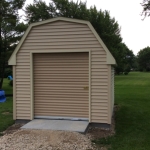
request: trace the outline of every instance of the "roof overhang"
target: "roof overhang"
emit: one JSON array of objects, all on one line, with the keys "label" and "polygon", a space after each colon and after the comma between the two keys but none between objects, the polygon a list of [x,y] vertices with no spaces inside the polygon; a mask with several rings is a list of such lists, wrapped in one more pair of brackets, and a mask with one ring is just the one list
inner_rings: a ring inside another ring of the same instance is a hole
[{"label": "roof overhang", "polygon": [[114,58],[108,49],[99,36],[89,21],[80,20],[76,19],[67,18],[61,17],[56,17],[58,18],[54,18],[39,22],[30,24],[28,28],[21,39],[19,43],[12,54],[9,60],[8,59],[8,64],[11,65],[16,65],[16,55],[23,43],[30,31],[33,27],[48,23],[56,21],[65,21],[78,23],[83,24],[87,24],[88,26],[91,30],[99,42],[102,47],[103,47],[106,52],[107,56],[107,64],[114,65],[116,65],[116,62]]}]

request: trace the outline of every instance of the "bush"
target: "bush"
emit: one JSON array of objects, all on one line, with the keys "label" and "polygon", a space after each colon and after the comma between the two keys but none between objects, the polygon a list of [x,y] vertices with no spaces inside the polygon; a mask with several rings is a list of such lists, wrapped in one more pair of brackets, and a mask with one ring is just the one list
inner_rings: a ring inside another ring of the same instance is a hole
[{"label": "bush", "polygon": [[4,78],[7,78],[10,74],[12,77],[12,69],[8,68],[5,69]]},{"label": "bush", "polygon": [[129,72],[124,72],[124,75],[128,75]]},{"label": "bush", "polygon": [[13,80],[10,80],[9,85],[12,86],[13,86]]}]

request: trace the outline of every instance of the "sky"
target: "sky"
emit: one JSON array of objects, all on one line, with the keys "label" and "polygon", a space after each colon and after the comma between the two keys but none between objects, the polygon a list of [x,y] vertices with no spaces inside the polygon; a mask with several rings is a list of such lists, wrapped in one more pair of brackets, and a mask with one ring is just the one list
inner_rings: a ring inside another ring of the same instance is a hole
[{"label": "sky", "polygon": [[[87,7],[90,8],[90,6],[96,6],[98,10],[102,9],[104,12],[104,10],[108,10],[110,12],[110,16],[115,18],[116,22],[117,21],[121,28],[121,35],[123,39],[123,42],[127,45],[130,50],[132,50],[135,55],[137,55],[138,51],[148,46],[150,46],[150,38],[149,40],[150,32],[150,17],[146,17],[143,21],[144,16],[141,16],[142,11],[142,7],[140,3],[144,0],[87,0]],[[33,0],[26,0],[25,6],[33,2]],[[49,4],[50,0],[45,0],[47,4],[48,2]],[[72,0],[76,2],[78,0]],[[81,0],[84,2],[85,2],[85,0]]]}]

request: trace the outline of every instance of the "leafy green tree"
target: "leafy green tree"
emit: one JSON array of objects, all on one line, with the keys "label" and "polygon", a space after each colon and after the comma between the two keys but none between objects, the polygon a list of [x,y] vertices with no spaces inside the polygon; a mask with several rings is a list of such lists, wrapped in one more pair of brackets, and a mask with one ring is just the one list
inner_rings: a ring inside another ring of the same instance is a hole
[{"label": "leafy green tree", "polygon": [[150,16],[150,0],[143,0],[143,2],[141,4],[143,8],[142,16],[143,14],[146,18],[146,16]]},{"label": "leafy green tree", "polygon": [[7,66],[7,62],[9,57],[16,46],[18,42],[26,28],[26,24],[25,26],[24,23],[20,23],[19,20],[20,19],[19,17],[18,10],[22,8],[24,4],[25,0],[1,0],[0,3],[0,40],[0,89],[2,89],[3,80],[6,66]]},{"label": "leafy green tree", "polygon": [[150,47],[147,47],[139,51],[137,57],[139,68],[140,71],[150,71]]},{"label": "leafy green tree", "polygon": [[[66,0],[53,0],[48,4],[50,5],[46,5],[46,3],[40,0],[41,1],[34,1],[34,3],[27,6],[25,10],[26,16],[26,20],[30,23],[45,20],[51,18],[60,16],[63,17],[74,18],[78,19],[87,20],[91,23],[110,51],[115,58],[117,62],[118,66],[117,67],[121,69],[118,69],[118,73],[119,72],[124,69],[124,63],[126,63],[126,61],[132,59],[128,57],[127,56],[130,51],[122,41],[121,34],[120,35],[121,28],[120,28],[118,23],[115,19],[115,18],[110,17],[110,15],[109,11],[106,11],[98,10],[95,6],[88,9],[85,2],[79,1],[81,2],[77,2]],[[133,55],[132,51],[130,54],[132,53]]]}]

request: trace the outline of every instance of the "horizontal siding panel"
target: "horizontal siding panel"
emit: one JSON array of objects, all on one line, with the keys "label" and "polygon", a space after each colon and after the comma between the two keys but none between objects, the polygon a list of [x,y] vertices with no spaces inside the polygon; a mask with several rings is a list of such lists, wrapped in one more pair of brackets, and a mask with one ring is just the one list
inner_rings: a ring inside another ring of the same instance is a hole
[{"label": "horizontal siding panel", "polygon": [[101,69],[102,73],[104,71],[107,71],[107,67],[104,65],[96,64],[92,64],[91,68],[94,69]]},{"label": "horizontal siding panel", "polygon": [[16,78],[16,82],[30,82],[30,79],[28,78],[29,79],[21,78]]},{"label": "horizontal siding panel", "polygon": [[30,99],[27,97],[16,97],[16,103],[22,103],[27,102],[25,103],[30,103]]},{"label": "horizontal siding panel", "polygon": [[[64,72],[63,70],[61,75],[64,76],[72,76],[73,77],[80,76],[80,73],[82,72],[81,76],[83,76],[87,77],[86,72],[88,71],[84,70],[86,71],[82,70],[84,71],[80,70],[82,71],[78,71],[73,70],[75,71],[72,70],[71,72],[67,71],[64,70]],[[60,75],[61,71],[52,71],[54,70],[50,71],[52,70],[48,71],[50,70],[45,71],[41,70],[40,72],[40,70],[36,70],[34,74],[35,75],[41,73],[39,74],[44,75],[45,74],[50,76],[48,77],[56,76],[54,75],[58,76],[56,75],[60,76]],[[44,73],[41,74],[42,71]]]},{"label": "horizontal siding panel", "polygon": [[[19,66],[21,65],[17,66],[16,65],[16,69],[27,69],[30,70],[30,66]],[[27,79],[27,76],[23,76],[26,77]],[[19,70],[19,71],[20,71],[21,70]],[[22,76],[21,75],[21,77],[22,77]]]},{"label": "horizontal siding panel", "polygon": [[73,36],[74,35],[87,34],[87,35],[92,33],[91,32],[90,30],[81,32],[82,31],[70,32],[72,31],[68,32],[48,32],[36,33],[31,30],[29,34],[31,35],[32,34],[35,36],[51,36],[56,35],[54,36],[58,35],[62,36],[60,35],[72,35]]},{"label": "horizontal siding panel", "polygon": [[106,72],[96,71],[92,71],[94,72],[91,72],[92,77],[95,76],[102,76],[104,79],[104,77],[108,78],[108,73]]},{"label": "horizontal siding panel", "polygon": [[26,59],[20,58],[16,60],[18,64],[21,63],[24,65],[30,65],[30,58]]},{"label": "horizontal siding panel", "polygon": [[22,105],[20,104],[25,105],[23,104],[27,105],[26,104],[30,105],[30,101],[27,101],[27,99],[25,97],[22,101],[18,100],[16,100],[16,104],[20,105],[18,104]]},{"label": "horizontal siding panel", "polygon": [[96,93],[97,92],[93,93],[92,92],[92,96],[101,96],[99,97],[103,96],[107,96],[109,94],[107,93],[102,92]]},{"label": "horizontal siding panel", "polygon": [[[92,73],[91,79],[108,79],[108,76],[103,75],[105,76],[101,76],[96,73],[94,73],[94,76]],[[96,75],[95,76],[95,74],[96,74]]]},{"label": "horizontal siding panel", "polygon": [[107,78],[101,79],[93,78],[92,77],[91,82],[95,83],[93,82],[103,82],[107,83],[108,79]]},{"label": "horizontal siding panel", "polygon": [[[44,71],[45,74],[46,72],[50,73],[54,71],[56,71],[56,73],[60,72],[58,73],[65,73],[63,72],[68,71],[68,73],[72,73],[74,72],[77,73],[75,72],[79,73],[77,72],[82,73],[82,71],[88,71],[88,69],[83,67],[75,67],[77,68],[73,67],[68,67],[64,68],[66,67],[62,68],[54,68],[54,67],[50,69],[48,71],[48,68],[43,67],[39,68],[41,67],[37,68],[34,68],[35,74],[38,73],[38,70],[40,74],[42,70],[43,71]],[[50,68],[50,66],[48,67]],[[67,76],[67,73],[66,74]]]},{"label": "horizontal siding panel", "polygon": [[[80,32],[84,32],[87,31],[91,32],[89,28],[56,28],[58,29],[53,28],[50,32],[51,33],[56,33],[54,34],[60,33],[60,35],[62,31],[63,33],[66,32],[72,32],[72,33],[80,31]],[[39,33],[48,33],[46,29],[45,30],[41,29],[35,29],[33,28],[30,33],[32,34]]]},{"label": "horizontal siding panel", "polygon": [[[108,110],[108,107],[106,106],[102,106],[104,105],[100,106],[93,106],[92,104],[91,109],[94,110]],[[92,111],[91,110],[91,112],[92,112]]]},{"label": "horizontal siding panel", "polygon": [[[94,58],[93,57],[92,62],[103,62],[106,63],[106,58],[100,58],[96,57],[98,58]],[[103,63],[101,63],[101,64],[102,64]]]},{"label": "horizontal siding panel", "polygon": [[[30,66],[30,62],[17,62],[17,65],[21,67],[22,66]],[[17,72],[16,71],[16,73],[17,73]]]},{"label": "horizontal siding panel", "polygon": [[37,104],[34,105],[42,105],[47,106],[49,104],[54,104],[61,103],[62,106],[64,104],[61,102],[64,102],[66,106],[74,105],[78,106],[79,105],[80,107],[80,104],[84,104],[84,106],[88,106],[87,103],[87,99],[80,101],[79,100],[77,104],[76,101],[72,101],[70,105],[69,103],[70,101],[69,97],[67,101],[67,99],[61,99],[63,100],[59,99],[55,100],[57,99],[51,99],[45,100],[44,98],[43,102],[40,98],[36,100]]},{"label": "horizontal siding panel", "polygon": [[[69,99],[73,98],[82,99],[83,98],[87,98],[88,101],[88,96],[86,95],[87,96],[81,95],[83,96],[77,95],[73,94],[75,95],[66,95],[68,94],[64,95],[52,95],[46,94],[44,95],[42,94],[43,99],[46,97],[50,96],[52,100],[54,98],[52,97],[57,98],[61,98],[59,99],[64,98],[71,98]],[[37,95],[40,99],[40,97],[42,95]],[[36,96],[34,97],[37,98]],[[27,96],[26,95],[26,97],[27,97]]]},{"label": "horizontal siding panel", "polygon": [[[50,65],[52,68],[59,67],[63,64],[65,67],[76,66],[82,66],[80,65],[81,63],[80,61],[79,61],[75,63],[76,62],[65,63],[67,62],[45,62],[41,61],[43,62],[39,61],[41,62],[36,61],[36,65],[39,66],[39,65],[45,67],[45,68],[49,68]],[[83,62],[82,62],[82,65],[87,66],[88,64],[89,63]]]},{"label": "horizontal siding panel", "polygon": [[92,104],[98,103],[107,103],[107,100],[103,100],[99,98],[100,99],[92,99],[92,103],[93,102]]},{"label": "horizontal siding panel", "polygon": [[[67,74],[67,77],[65,73],[64,73],[62,74],[61,75],[61,79],[73,79],[71,80],[78,79],[84,79],[84,80],[88,79],[87,75],[82,73],[83,74],[78,74],[75,78],[73,72],[72,74],[68,73],[70,74]],[[51,72],[47,72],[45,73],[46,75],[46,77],[49,73],[50,75],[49,74],[48,78],[59,79],[60,79],[60,77],[59,73],[56,74]],[[41,79],[41,76],[45,75],[44,74],[44,73],[39,75],[38,76],[35,80],[37,79]],[[37,70],[36,72],[38,73]]]},{"label": "horizontal siding panel", "polygon": [[27,95],[31,92],[27,91],[17,91],[16,94],[24,94],[22,95],[27,94]]},{"label": "horizontal siding panel", "polygon": [[102,106],[107,107],[108,105],[106,101],[104,103],[100,102],[91,103],[93,104],[90,106],[94,107],[96,106],[99,107],[104,107]]},{"label": "horizontal siding panel", "polygon": [[[74,25],[78,25],[80,23],[77,23],[66,21],[53,21],[55,22],[51,22],[44,25],[42,25],[43,27],[46,26],[63,26],[70,25],[70,26]],[[41,27],[42,26],[40,25],[33,28]],[[82,25],[85,26],[85,24]],[[82,24],[80,24],[80,25],[81,25]],[[87,25],[86,24],[86,26],[87,26]]]},{"label": "horizontal siding panel", "polygon": [[31,45],[25,46],[23,45],[21,49],[24,50],[30,50],[28,51],[35,50],[40,50],[41,53],[41,49],[45,50],[48,49],[46,50],[55,49],[62,49],[62,51],[67,49],[71,50],[72,49],[76,49],[74,48],[79,49],[81,49],[81,51],[83,47],[84,48],[87,50],[91,48],[97,48],[100,46],[97,44],[92,45],[88,44],[84,45],[85,44],[81,45],[67,45],[69,44],[65,45],[61,46],[63,45],[57,45],[57,42],[56,45],[52,46],[48,46],[44,45],[42,46],[38,45],[40,46],[34,45],[36,46],[29,46]]},{"label": "horizontal siding panel", "polygon": [[91,71],[94,73],[95,73],[99,72],[101,75],[106,74],[107,74],[107,73],[106,69],[96,68],[93,69],[92,67]]},{"label": "horizontal siding panel", "polygon": [[30,108],[30,104],[26,103],[28,104],[24,103],[17,103],[16,105],[17,109],[19,106],[19,108],[26,107]]},{"label": "horizontal siding panel", "polygon": [[92,63],[91,61],[91,65],[92,69],[95,65],[95,67],[100,66],[101,68],[101,65],[103,69],[105,65],[105,68],[107,68],[107,67],[106,63],[103,63],[99,61],[93,61]]},{"label": "horizontal siding panel", "polygon": [[[91,95],[91,98],[94,99],[99,99],[108,100],[108,97],[104,96],[98,97],[100,96],[95,95],[97,96],[93,95]],[[92,94],[94,94],[93,92]]]},{"label": "horizontal siding panel", "polygon": [[52,35],[50,36],[46,35],[48,36],[43,35],[43,37],[41,34],[40,38],[37,36],[32,35],[34,34],[29,34],[27,38],[25,39],[28,40],[33,40],[46,39],[46,40],[49,39],[55,39],[53,40],[57,39],[55,40],[68,39],[82,39],[84,42],[84,39],[88,38],[86,39],[91,38],[95,38],[94,35],[90,34],[87,36],[87,34],[82,34],[72,35],[74,36],[70,35]]},{"label": "horizontal siding panel", "polygon": [[17,107],[16,111],[30,111],[30,107]]},{"label": "horizontal siding panel", "polygon": [[99,55],[97,56],[104,55],[105,55],[106,58],[106,51],[100,46],[98,50],[92,50],[91,53],[92,56],[96,56]]},{"label": "horizontal siding panel", "polygon": [[[92,107],[93,111],[91,111],[91,114],[94,114],[92,115],[93,117],[95,113],[100,114],[98,115],[104,114],[108,114],[108,109],[93,109]],[[107,117],[106,116],[106,118],[107,118]]]},{"label": "horizontal siding panel", "polygon": [[25,51],[20,53],[20,50],[17,54],[16,60],[17,59],[21,57],[28,57],[26,56],[30,57],[30,53]]},{"label": "horizontal siding panel", "polygon": [[39,113],[35,113],[35,116],[41,116],[39,115],[43,116],[47,116],[60,117],[67,117],[80,118],[87,118],[89,117],[85,114],[83,113],[82,115],[80,112],[72,113],[68,112],[68,113],[59,114],[62,112],[53,111],[55,112],[49,112],[45,111],[47,112],[40,112],[40,115]]},{"label": "horizontal siding panel", "polygon": [[51,25],[47,25],[35,27],[32,29],[37,30],[44,30],[57,29],[65,29],[63,28],[67,29],[65,28],[69,29],[72,28],[70,29],[75,28],[85,28],[88,26],[86,25],[80,24],[76,24],[68,25],[64,24],[66,25],[64,26],[60,25],[62,26],[58,25],[60,26],[56,25],[57,26]]},{"label": "horizontal siding panel", "polygon": [[55,103],[52,104],[56,106],[50,106],[52,105],[50,102],[49,106],[45,105],[40,105],[40,106],[35,104],[34,106],[36,107],[35,112],[37,112],[41,111],[41,112],[46,109],[52,111],[57,111],[55,112],[63,111],[61,112],[66,111],[71,112],[75,111],[75,113],[79,111],[85,112],[86,115],[88,107],[89,106],[85,107],[87,106],[82,107],[78,105],[59,105],[59,106]]},{"label": "horizontal siding panel", "polygon": [[[92,85],[92,88],[90,89],[105,89],[108,88],[108,85]],[[107,89],[107,90],[108,90],[109,89]]]},{"label": "horizontal siding panel", "polygon": [[[51,101],[60,101],[62,102],[63,100],[64,102],[68,100],[71,101],[69,100],[76,101],[76,97],[74,98],[72,97],[71,99],[68,97],[63,98],[65,97],[61,97],[61,100],[60,99],[60,97],[54,97],[48,98],[50,97],[44,97],[44,102],[47,103],[50,101],[51,98]],[[41,102],[43,100],[43,96],[38,96],[34,98],[38,99],[37,100],[37,102]],[[82,98],[82,102],[84,103],[85,101],[87,104],[87,98]],[[79,102],[79,101],[78,100],[78,102]]]},{"label": "horizontal siding panel", "polygon": [[108,83],[106,83],[104,82],[105,83],[101,82],[97,83],[99,82],[92,82],[91,85],[93,86],[97,85],[98,86],[108,86]]},{"label": "horizontal siding panel", "polygon": [[34,86],[35,88],[33,89],[37,92],[42,91],[50,91],[48,92],[52,91],[56,91],[56,90],[60,92],[63,91],[64,91],[64,87],[66,92],[66,90],[69,92],[74,91],[74,90],[79,92],[83,92],[83,87],[66,87],[60,86],[62,87],[58,86],[60,87],[55,87],[49,86],[49,88],[39,87],[41,86],[37,87],[39,86]]},{"label": "horizontal siding panel", "polygon": [[[42,81],[46,82],[44,81],[53,82],[65,82],[63,83],[68,82],[75,82],[75,83],[79,82],[83,82],[83,83],[88,81],[88,77],[84,79],[85,78],[81,79],[83,78],[76,78],[72,79],[68,78],[64,79],[66,78],[62,79],[64,78],[51,78],[51,76],[46,76],[43,80],[43,76],[41,76],[43,75],[39,76],[34,80],[39,80],[39,82],[44,82]],[[63,90],[63,89],[62,88],[62,90]]]},{"label": "horizontal siding panel", "polygon": [[16,97],[17,98],[30,98],[30,95],[22,94],[18,93]]},{"label": "horizontal siding panel", "polygon": [[[83,96],[87,97],[88,91],[86,92],[84,92],[85,90],[83,90],[79,93],[75,91],[73,92],[61,92],[59,93],[61,97],[65,96],[72,97],[73,94],[77,94],[79,96]],[[53,97],[57,94],[58,94],[58,91],[54,92],[44,91],[46,92],[41,91],[43,92],[37,92],[38,94],[36,95],[42,95],[46,96]],[[21,93],[20,91],[19,93]],[[24,93],[26,93],[25,91]],[[35,92],[36,92],[36,91],[35,90]],[[23,95],[23,92],[22,93]],[[104,95],[104,94],[103,93],[103,95]],[[57,96],[56,95],[56,97],[57,97]],[[82,92],[82,91],[83,91],[83,92]]]},{"label": "horizontal siding panel", "polygon": [[43,43],[45,42],[38,43],[40,42],[36,43],[32,42],[34,43],[30,42],[32,43],[27,43],[27,41],[24,45],[24,47],[29,47],[32,46],[30,47],[37,46],[51,46],[49,47],[54,46],[64,46],[69,45],[67,46],[74,45],[88,45],[86,44],[91,45],[93,45],[98,44],[96,45],[100,44],[96,41],[82,41],[84,42],[80,41],[73,41],[67,42],[69,41],[65,42],[57,42],[59,43],[53,42],[49,42]]},{"label": "horizontal siding panel", "polygon": [[23,76],[27,78],[30,78],[30,72],[18,72],[16,73],[16,77],[18,77],[18,78]]},{"label": "horizontal siding panel", "polygon": [[29,84],[25,85],[20,83],[16,85],[16,91],[20,89],[30,89],[30,85]]},{"label": "horizontal siding panel", "polygon": [[108,117],[108,114],[105,112],[98,113],[92,112],[92,116],[96,117],[94,118],[99,117]]},{"label": "horizontal siding panel", "polygon": [[19,84],[20,86],[20,84],[23,85],[24,85],[24,87],[30,84],[29,82],[21,81],[23,82],[18,81],[20,82],[16,82],[16,84],[17,88]]},{"label": "horizontal siding panel", "polygon": [[96,54],[92,55],[91,54],[92,59],[97,59],[97,58],[101,60],[102,59],[106,60],[106,56],[107,55],[103,54],[98,55],[100,54],[94,55]]},{"label": "horizontal siding panel", "polygon": [[[38,39],[40,38],[36,39],[32,39],[32,38],[26,40],[27,45],[28,44],[33,43],[42,43],[40,42],[45,43],[54,43],[58,42],[56,43],[62,42],[60,43],[65,42],[81,42],[81,38],[80,40],[80,37],[76,38],[72,38],[68,39],[69,38],[62,38],[64,37],[60,38],[60,35],[59,38],[52,38],[48,37],[50,38],[47,37],[46,39],[44,38]],[[95,38],[93,37],[88,38],[90,37],[86,38],[85,37],[82,41],[83,42],[91,41],[90,42],[92,41],[93,42],[95,42]],[[106,57],[106,54],[104,54],[104,57]]]},{"label": "horizontal siding panel", "polygon": [[60,85],[50,84],[52,85],[48,84],[44,84],[36,83],[35,81],[34,86],[34,88],[39,87],[37,86],[42,87],[46,87],[43,89],[47,88],[51,87],[50,86],[55,88],[59,87],[57,88],[61,87],[62,89],[73,88],[77,88],[75,87],[79,88],[83,88],[89,84],[81,85],[69,85],[61,84],[63,85],[58,84]]},{"label": "horizontal siding panel", "polygon": [[[48,95],[53,95],[58,94],[58,91],[60,95],[70,95],[74,94],[83,95],[87,95],[87,92],[89,91],[83,90],[78,91],[80,92],[76,91],[71,91],[73,92],[69,91],[59,91],[61,90],[54,91],[50,91],[46,90],[40,91],[35,90],[35,92],[39,93],[36,95],[43,95],[41,94]],[[21,92],[20,91],[20,93],[21,93]],[[22,93],[23,93],[23,92],[22,91]]]}]

